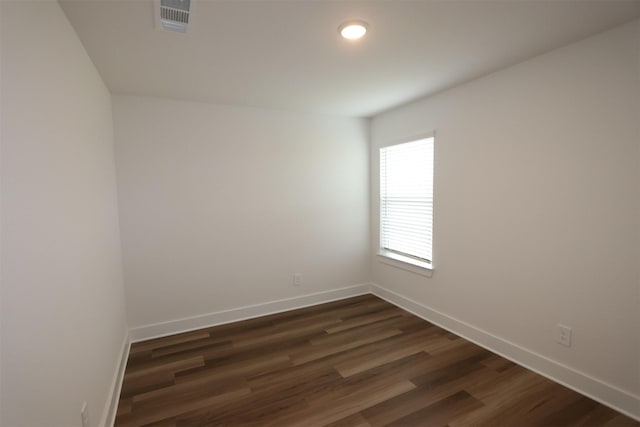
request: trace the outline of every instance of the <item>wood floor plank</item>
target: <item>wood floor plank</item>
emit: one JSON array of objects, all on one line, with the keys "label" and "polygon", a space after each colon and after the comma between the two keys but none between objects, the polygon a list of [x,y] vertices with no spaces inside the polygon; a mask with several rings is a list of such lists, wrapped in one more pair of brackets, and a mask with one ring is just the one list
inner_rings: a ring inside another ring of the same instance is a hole
[{"label": "wood floor plank", "polygon": [[[433,404],[464,389],[465,385],[471,383],[481,383],[489,381],[497,374],[485,367],[481,366],[472,372],[464,371],[460,372],[458,376],[448,375],[446,379],[442,378],[433,383],[423,381],[414,390],[396,398],[381,403],[365,410],[362,413],[372,426],[383,426],[388,424],[425,407]],[[413,379],[412,383],[417,383]]]},{"label": "wood floor plank", "polygon": [[294,364],[298,365],[339,353],[365,345],[377,342],[393,336],[401,335],[402,331],[395,329],[381,329],[383,330],[372,331],[368,334],[355,337],[342,337],[338,340],[328,340],[324,341],[314,340],[310,340],[311,346],[307,346],[291,353],[291,358]]},{"label": "wood floor plank", "polygon": [[[167,406],[175,406],[183,404],[190,401],[204,399],[215,396],[233,396],[244,395],[247,390],[250,390],[245,381],[228,381],[224,382],[207,382],[187,383],[177,384],[159,389],[136,396],[131,400],[136,412],[152,412]],[[223,402],[222,398],[218,401]]]},{"label": "wood floor plank", "polygon": [[447,425],[449,420],[461,414],[469,413],[476,409],[483,407],[483,404],[472,396],[462,390],[426,407],[388,424],[389,427],[403,427],[407,426],[418,427],[425,427],[442,426]]},{"label": "wood floor plank", "polygon": [[287,355],[275,355],[258,356],[249,360],[244,360],[237,362],[225,363],[221,369],[205,369],[196,371],[192,371],[183,375],[176,376],[175,383],[198,382],[225,381],[231,379],[242,379],[265,372],[268,372],[274,369],[291,366],[291,361]]},{"label": "wood floor plank", "polygon": [[206,338],[188,341],[187,342],[174,344],[151,350],[151,358],[156,359],[165,356],[180,354],[186,355],[187,353],[192,352],[196,353],[202,349],[209,349],[213,348],[218,350],[220,349],[232,347],[232,342],[229,340],[222,341],[208,337]]},{"label": "wood floor plank", "polygon": [[403,381],[391,383],[387,381],[378,381],[369,384],[365,384],[350,392],[345,392],[338,390],[333,395],[326,395],[321,398],[316,396],[310,399],[309,407],[302,411],[291,414],[285,417],[279,417],[264,426],[298,425],[323,426],[355,414],[373,405],[416,388],[410,381]]},{"label": "wood floor plank", "polygon": [[135,410],[127,414],[117,417],[117,422],[119,426],[140,426],[164,420],[194,409],[207,407],[221,401],[225,401],[231,399],[250,394],[248,387],[243,389],[235,390],[226,393],[203,397],[198,399],[182,400],[174,404],[153,408],[153,410],[144,410],[139,411]]},{"label": "wood floor plank", "polygon": [[137,395],[173,385],[175,383],[173,372],[161,372],[159,373],[151,374],[134,378],[130,376],[124,379],[120,396],[120,400],[133,398]]},{"label": "wood floor plank", "polygon": [[152,360],[143,365],[136,366],[135,369],[126,369],[124,381],[133,380],[140,378],[147,377],[154,374],[165,373],[169,372],[174,373],[193,368],[203,366],[205,362],[204,358],[200,355],[195,354],[188,357],[183,357],[168,361],[154,361]]},{"label": "wood floor plank", "polygon": [[502,372],[509,368],[514,366],[515,364],[509,360],[503,358],[497,355],[493,354],[487,358],[482,361],[483,365],[498,372]]},{"label": "wood floor plank", "polygon": [[[269,417],[284,416],[290,412],[307,406],[305,396],[313,394],[341,380],[340,376],[335,370],[327,369],[323,371],[307,372],[305,376],[301,376],[301,381],[292,382],[290,378],[284,377],[282,381],[272,383],[264,387],[253,387],[251,378],[249,382],[252,393],[234,401],[222,403],[200,410],[185,413],[177,417],[178,425],[212,425],[221,424],[225,420],[232,420],[244,417],[248,408],[261,413],[264,420]],[[246,419],[245,423],[251,424]]]},{"label": "wood floor plank", "polygon": [[325,344],[342,343],[347,342],[355,338],[359,337],[380,331],[394,330],[398,333],[404,333],[401,329],[407,322],[406,318],[402,316],[392,316],[380,319],[376,319],[374,322],[361,323],[357,325],[351,325],[347,328],[343,329],[339,328],[333,328],[325,329],[326,334],[309,340],[310,344],[315,346]]},{"label": "wood floor plank", "polygon": [[[571,403],[582,397],[567,389],[552,383],[542,377],[539,382],[529,383],[527,387],[517,389],[517,384],[510,388],[511,395],[508,401],[504,399],[493,399],[482,408],[470,414],[466,414],[450,422],[450,426],[464,426],[485,425],[508,426],[520,423],[522,419],[526,419],[529,425],[562,425],[562,423],[555,423],[547,424],[544,420],[556,410],[569,408]],[[571,416],[575,418],[575,413]]]},{"label": "wood floor plank", "polygon": [[373,313],[369,313],[344,320],[341,324],[331,327],[325,329],[327,333],[331,334],[351,329],[365,325],[371,325],[384,320],[402,317],[406,317],[406,312],[396,308],[391,308],[385,309]]},{"label": "wood floor plank", "polygon": [[323,332],[326,327],[340,323],[340,319],[332,319],[330,318],[323,321],[319,321],[316,323],[302,325],[298,325],[286,330],[272,330],[265,333],[261,331],[259,334],[253,333],[243,336],[233,338],[234,347],[239,348],[251,346],[265,345],[299,336],[306,336],[315,333]]},{"label": "wood floor plank", "polygon": [[336,364],[335,367],[343,377],[348,377],[389,362],[400,359],[413,354],[424,352],[425,345],[423,340],[431,335],[430,331],[424,331],[411,334],[404,334],[407,336],[393,337],[382,341],[387,343],[387,347],[372,351],[364,358],[362,357],[352,358],[350,360]]},{"label": "wood floor plank", "polygon": [[208,332],[204,330],[199,330],[197,331],[184,333],[145,341],[132,344],[130,352],[132,354],[158,348],[162,348],[169,345],[183,343],[198,339],[209,338]]},{"label": "wood floor plank", "polygon": [[367,420],[358,413],[355,414],[325,425],[325,427],[371,427]]},{"label": "wood floor plank", "polygon": [[137,343],[132,346],[125,372],[116,419],[116,427],[252,426],[309,427],[447,426],[451,427],[472,426],[601,426],[640,427],[640,423],[530,371],[371,295],[357,297]]}]

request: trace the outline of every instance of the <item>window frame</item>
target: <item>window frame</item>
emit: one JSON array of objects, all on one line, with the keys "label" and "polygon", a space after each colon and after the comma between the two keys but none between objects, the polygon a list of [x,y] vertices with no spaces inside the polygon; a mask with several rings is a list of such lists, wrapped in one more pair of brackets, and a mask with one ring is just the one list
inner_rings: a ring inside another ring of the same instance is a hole
[{"label": "window frame", "polygon": [[430,261],[423,260],[416,257],[408,256],[384,248],[383,241],[384,237],[383,233],[382,212],[383,207],[382,198],[381,150],[388,147],[419,141],[420,140],[433,138],[433,178],[431,190],[432,201],[435,191],[435,157],[436,139],[435,132],[429,132],[382,145],[378,149],[378,172],[379,176],[377,196],[379,204],[378,209],[379,220],[378,229],[379,236],[377,256],[380,263],[430,277],[433,274],[434,264],[433,258],[434,228],[435,205],[432,206],[431,218],[432,222],[431,227],[431,231],[432,235],[431,240],[432,252]]}]

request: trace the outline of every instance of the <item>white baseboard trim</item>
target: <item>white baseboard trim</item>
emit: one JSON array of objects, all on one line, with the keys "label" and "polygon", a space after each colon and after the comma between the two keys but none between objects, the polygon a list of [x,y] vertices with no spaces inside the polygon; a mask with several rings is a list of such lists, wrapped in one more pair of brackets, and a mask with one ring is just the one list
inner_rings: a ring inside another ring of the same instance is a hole
[{"label": "white baseboard trim", "polygon": [[618,411],[628,416],[640,421],[640,397],[627,392],[534,352],[482,330],[474,326],[451,317],[376,284],[371,283],[371,293],[395,305],[472,342],[520,365]]},{"label": "white baseboard trim", "polygon": [[121,347],[119,364],[118,364],[110,389],[109,399],[103,412],[102,422],[99,425],[106,427],[113,427],[114,425],[118,406],[119,398],[121,391],[126,365],[128,359],[131,343],[128,333],[125,333],[124,339]]},{"label": "white baseboard trim", "polygon": [[152,324],[132,328],[128,331],[132,342],[136,342],[204,328],[287,311],[351,297],[370,293],[370,284],[366,283],[338,289],[284,299],[248,306],[164,322]]}]

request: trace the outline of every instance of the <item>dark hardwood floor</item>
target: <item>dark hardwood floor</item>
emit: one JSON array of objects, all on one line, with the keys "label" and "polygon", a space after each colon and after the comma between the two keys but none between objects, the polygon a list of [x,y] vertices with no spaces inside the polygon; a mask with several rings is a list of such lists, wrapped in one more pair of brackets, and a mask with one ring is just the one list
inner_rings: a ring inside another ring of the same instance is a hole
[{"label": "dark hardwood floor", "polygon": [[372,295],[366,295],[316,306],[134,344],[131,349],[119,403],[116,426],[383,426],[640,426],[637,422],[412,315]]}]

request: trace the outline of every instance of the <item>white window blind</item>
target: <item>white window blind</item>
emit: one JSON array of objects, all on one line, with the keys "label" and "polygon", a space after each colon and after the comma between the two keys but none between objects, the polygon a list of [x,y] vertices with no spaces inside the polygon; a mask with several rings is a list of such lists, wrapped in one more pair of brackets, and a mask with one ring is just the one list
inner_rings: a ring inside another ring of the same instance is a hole
[{"label": "white window blind", "polygon": [[406,143],[380,148],[381,243],[382,250],[430,263],[432,259],[433,195],[434,138],[430,137]]}]

